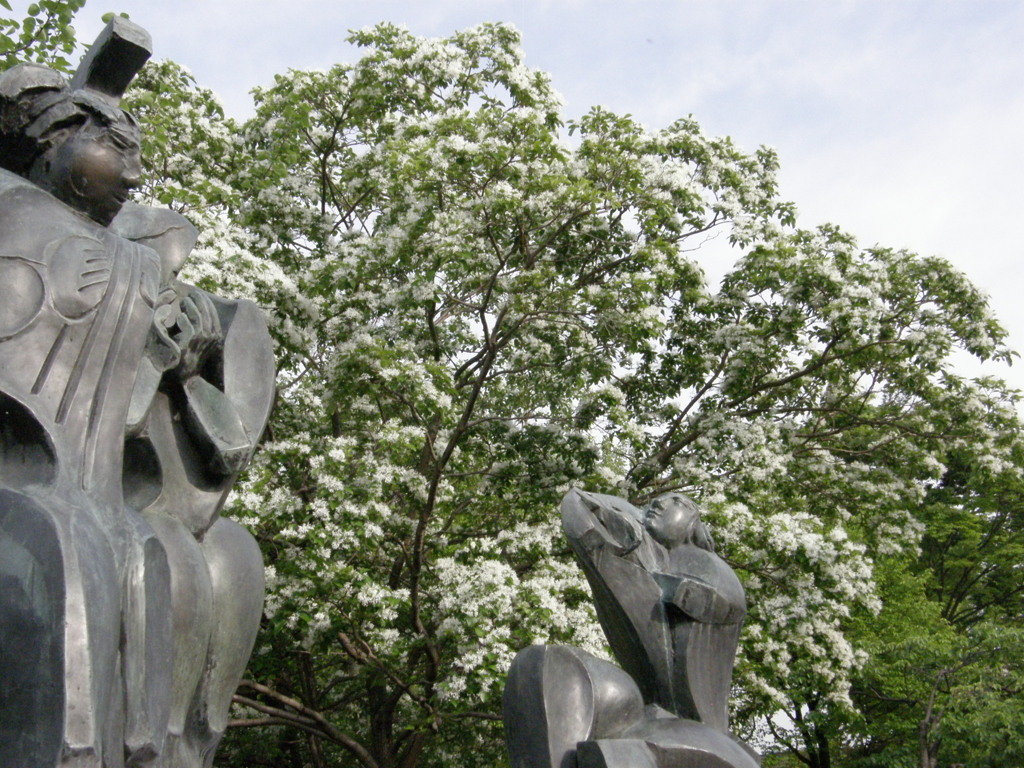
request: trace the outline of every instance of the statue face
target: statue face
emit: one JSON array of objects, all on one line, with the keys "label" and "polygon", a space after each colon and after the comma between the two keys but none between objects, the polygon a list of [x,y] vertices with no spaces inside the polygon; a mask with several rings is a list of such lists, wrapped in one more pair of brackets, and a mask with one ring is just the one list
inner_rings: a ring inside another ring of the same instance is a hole
[{"label": "statue face", "polygon": [[667,494],[655,498],[647,508],[645,516],[645,527],[655,540],[667,547],[672,547],[689,539],[695,527],[699,522],[699,510],[693,502],[680,494]]},{"label": "statue face", "polygon": [[141,164],[138,128],[126,118],[114,125],[104,125],[92,118],[37,160],[30,174],[31,179],[56,197],[104,226],[108,225],[120,210],[130,193],[141,181]]}]

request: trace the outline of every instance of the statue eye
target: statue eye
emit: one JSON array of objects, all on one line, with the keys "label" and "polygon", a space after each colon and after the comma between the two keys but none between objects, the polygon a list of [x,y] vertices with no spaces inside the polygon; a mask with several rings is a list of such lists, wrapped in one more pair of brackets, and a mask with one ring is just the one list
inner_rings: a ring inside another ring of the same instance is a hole
[{"label": "statue eye", "polygon": [[140,149],[140,144],[137,138],[129,133],[114,127],[108,131],[106,135],[111,144],[122,150],[137,151]]}]

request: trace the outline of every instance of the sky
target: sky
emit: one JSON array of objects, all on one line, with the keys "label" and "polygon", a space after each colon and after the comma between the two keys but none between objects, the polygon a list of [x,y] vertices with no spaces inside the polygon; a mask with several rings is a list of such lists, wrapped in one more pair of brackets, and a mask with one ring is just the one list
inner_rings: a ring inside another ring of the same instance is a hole
[{"label": "sky", "polygon": [[[1024,351],[1024,235],[1018,232],[1024,206],[1024,155],[1020,139],[1024,125],[1024,4],[1016,0],[364,0],[121,0],[89,0],[75,22],[81,40],[94,39],[105,11],[126,12],[153,35],[155,58],[169,58],[190,68],[200,84],[217,92],[229,114],[242,119],[251,113],[250,88],[271,83],[275,74],[290,69],[324,69],[360,55],[345,42],[347,32],[385,20],[406,25],[414,34],[435,37],[487,21],[509,22],[520,30],[527,65],[547,71],[566,102],[566,117],[579,116],[595,105],[631,115],[655,129],[692,114],[710,135],[728,135],[747,151],[765,143],[779,151],[781,194],[797,204],[802,227],[831,222],[854,234],[862,246],[885,245],[948,258],[988,293],[1013,347]],[[1024,389],[1023,359],[1011,368],[985,369]],[[710,276],[724,272],[723,255],[709,253],[705,267]]]}]

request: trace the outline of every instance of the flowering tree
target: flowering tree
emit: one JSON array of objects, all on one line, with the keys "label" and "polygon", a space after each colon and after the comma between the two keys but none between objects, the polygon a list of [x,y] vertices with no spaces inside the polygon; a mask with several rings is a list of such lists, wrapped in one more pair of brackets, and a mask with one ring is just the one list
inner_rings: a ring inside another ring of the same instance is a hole
[{"label": "flowering tree", "polygon": [[[71,22],[75,14],[84,4],[85,0],[40,0],[27,6],[25,18],[0,17],[0,70],[5,70],[18,63],[28,61],[42,63],[62,71],[70,70],[68,58],[73,52],[76,44],[75,32]],[[10,13],[12,9],[9,0],[0,0],[0,6]]]},{"label": "flowering tree", "polygon": [[[867,656],[851,631],[851,615],[879,610],[875,561],[914,550],[923,530],[917,511],[950,450],[971,450],[996,473],[1008,466],[1016,420],[1010,398],[994,383],[962,381],[949,369],[952,350],[1006,359],[1001,332],[977,290],[945,261],[884,249],[863,250],[837,228],[795,229],[792,206],[777,198],[772,152],[742,153],[727,140],[708,139],[691,119],[654,133],[599,108],[566,125],[547,77],[524,66],[513,30],[492,24],[434,41],[385,25],[352,36],[367,52],[357,64],[319,72],[290,72],[256,95],[256,116],[241,127],[222,119],[212,98],[172,64],[153,68],[138,107],[161,145],[150,155],[154,199],[184,206],[208,234],[192,268],[194,279],[221,282],[267,305],[279,346],[280,397],[268,441],[231,509],[263,539],[271,588],[262,645],[240,697],[240,724],[285,726],[235,741],[236,759],[258,765],[253,745],[274,764],[331,765],[347,754],[368,768],[448,763],[493,764],[502,750],[495,723],[504,670],[517,649],[536,640],[601,648],[582,582],[560,538],[555,511],[558,499],[573,483],[643,499],[679,487],[702,499],[726,555],[745,579],[751,608],[737,680],[741,723],[781,709],[851,712],[850,683]],[[730,239],[740,257],[717,291],[705,284],[695,248],[717,230]]]},{"label": "flowering tree", "polygon": [[[322,72],[289,72],[255,94],[256,115],[242,126],[225,119],[214,97],[174,63],[148,65],[129,105],[147,128],[148,202],[179,207],[203,232],[188,278],[266,306],[279,353],[279,398],[265,444],[227,510],[256,532],[265,550],[269,587],[265,626],[237,707],[237,728],[219,758],[225,765],[330,766],[492,765],[504,758],[497,721],[503,675],[515,651],[532,642],[565,642],[604,653],[585,585],[560,534],[556,503],[572,484],[627,496],[639,503],[659,492],[680,488],[702,501],[722,551],[743,578],[751,607],[737,674],[737,722],[745,728],[780,710],[845,722],[856,712],[850,694],[870,647],[857,623],[881,608],[880,564],[915,553],[923,535],[922,502],[942,477],[950,451],[969,452],[991,474],[1009,471],[1018,433],[1012,398],[994,381],[967,382],[951,371],[951,352],[1006,360],[1003,334],[978,290],[946,262],[901,251],[861,248],[840,229],[799,230],[792,205],[777,197],[775,155],[765,148],[748,155],[685,118],[656,133],[600,108],[567,123],[548,77],[525,66],[514,29],[488,24],[434,41],[385,24],[351,36],[366,52],[361,61]],[[733,244],[737,260],[719,287],[706,284],[697,248],[716,233]]]}]

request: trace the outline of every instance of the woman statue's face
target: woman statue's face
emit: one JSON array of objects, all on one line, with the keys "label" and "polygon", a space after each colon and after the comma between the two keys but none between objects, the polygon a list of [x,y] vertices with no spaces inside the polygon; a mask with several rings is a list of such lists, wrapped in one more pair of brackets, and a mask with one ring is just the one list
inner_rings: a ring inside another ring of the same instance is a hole
[{"label": "woman statue's face", "polygon": [[644,522],[649,533],[661,544],[672,547],[686,539],[699,516],[699,511],[692,503],[688,503],[681,497],[671,494],[656,497],[647,508]]},{"label": "woman statue's face", "polygon": [[91,118],[63,142],[52,148],[37,160],[31,171],[30,179],[67,204],[105,226],[111,222],[128,198],[132,189],[141,183],[141,165],[139,135],[136,127],[126,119],[115,125],[106,126]]}]

